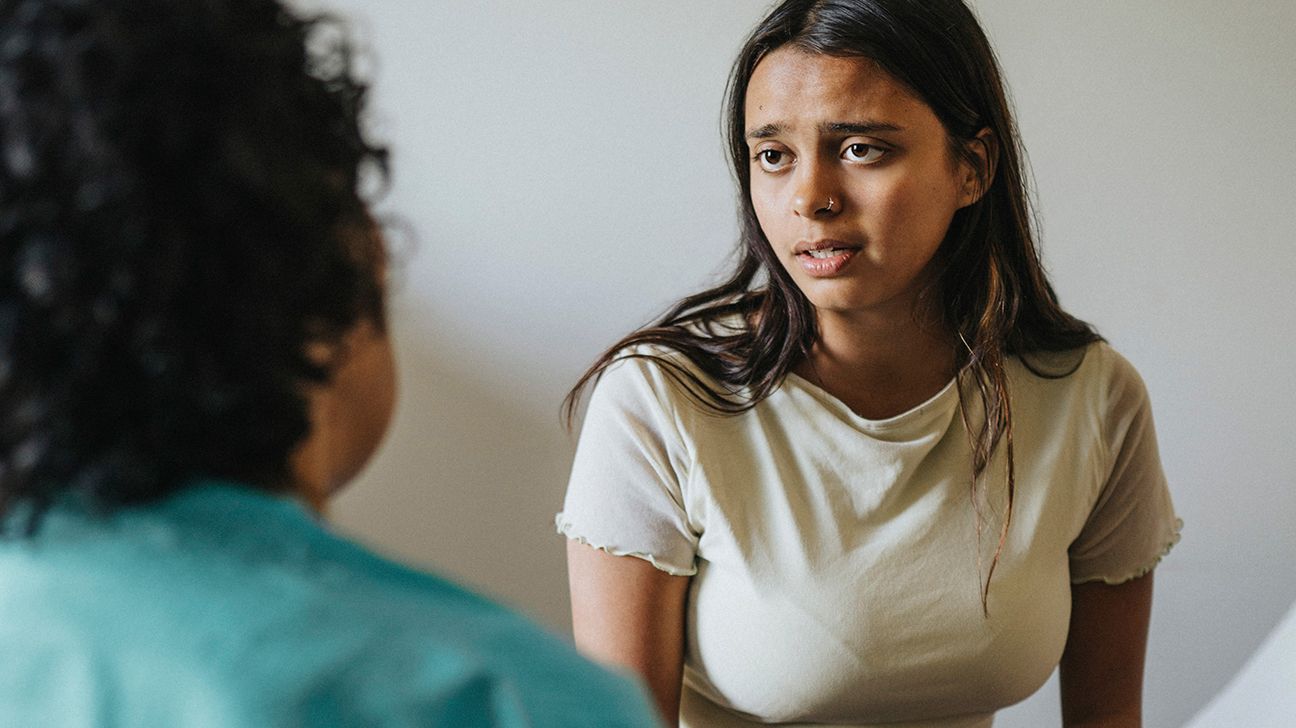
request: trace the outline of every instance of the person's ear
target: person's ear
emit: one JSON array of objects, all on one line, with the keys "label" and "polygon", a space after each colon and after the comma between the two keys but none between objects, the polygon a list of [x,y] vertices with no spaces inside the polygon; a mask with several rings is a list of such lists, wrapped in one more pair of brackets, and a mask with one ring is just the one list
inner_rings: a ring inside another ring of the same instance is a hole
[{"label": "person's ear", "polygon": [[980,200],[992,185],[997,167],[999,147],[995,134],[987,127],[979,131],[975,137],[964,143],[968,155],[961,166],[962,176],[960,207],[966,207],[974,204]]}]

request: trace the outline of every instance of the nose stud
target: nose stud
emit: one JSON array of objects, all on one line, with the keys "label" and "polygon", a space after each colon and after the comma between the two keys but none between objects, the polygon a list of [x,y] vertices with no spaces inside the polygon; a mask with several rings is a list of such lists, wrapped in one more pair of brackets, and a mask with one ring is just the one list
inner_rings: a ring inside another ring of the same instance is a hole
[{"label": "nose stud", "polygon": [[807,203],[808,199],[804,197],[799,197],[795,202],[797,213],[799,215],[807,214],[809,210],[813,209],[812,215],[817,216],[823,214],[832,214],[840,210],[840,208],[837,202],[832,196],[828,196],[825,203],[811,208]]}]

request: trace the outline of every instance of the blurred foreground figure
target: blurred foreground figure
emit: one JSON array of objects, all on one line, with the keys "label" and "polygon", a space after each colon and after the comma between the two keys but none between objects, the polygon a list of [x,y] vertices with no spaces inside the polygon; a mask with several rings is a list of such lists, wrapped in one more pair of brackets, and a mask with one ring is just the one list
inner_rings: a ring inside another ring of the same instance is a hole
[{"label": "blurred foreground figure", "polygon": [[0,0],[0,595],[0,726],[650,726],[649,709],[638,688],[604,672],[518,616],[447,582],[388,562],[329,532],[317,514],[329,496],[358,473],[382,439],[394,404],[394,365],[384,322],[384,243],[358,189],[364,174],[386,175],[386,151],[367,142],[359,121],[366,87],[353,77],[345,33],[334,23],[296,18],[273,0]]}]

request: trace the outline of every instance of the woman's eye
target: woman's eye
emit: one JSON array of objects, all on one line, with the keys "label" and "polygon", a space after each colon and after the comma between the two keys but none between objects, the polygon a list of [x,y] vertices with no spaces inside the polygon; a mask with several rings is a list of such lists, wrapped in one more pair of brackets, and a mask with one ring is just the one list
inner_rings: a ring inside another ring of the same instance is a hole
[{"label": "woman's eye", "polygon": [[787,166],[789,162],[788,156],[785,152],[774,149],[766,149],[757,153],[756,160],[765,171],[773,172],[778,171]]},{"label": "woman's eye", "polygon": [[843,153],[843,157],[849,161],[863,163],[872,163],[878,161],[886,154],[886,150],[872,145],[861,143],[856,143],[848,146]]}]

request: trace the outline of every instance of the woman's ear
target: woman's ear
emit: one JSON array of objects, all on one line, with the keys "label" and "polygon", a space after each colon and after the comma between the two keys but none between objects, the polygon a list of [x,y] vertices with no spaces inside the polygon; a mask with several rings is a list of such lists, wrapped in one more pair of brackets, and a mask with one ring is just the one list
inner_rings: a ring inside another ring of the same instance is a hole
[{"label": "woman's ear", "polygon": [[962,166],[963,177],[961,207],[967,207],[979,201],[992,184],[996,172],[999,148],[997,137],[988,127],[979,131],[975,137],[964,144],[968,154]]},{"label": "woman's ear", "polygon": [[396,369],[391,343],[385,331],[371,319],[362,316],[340,341],[307,344],[307,358],[330,369],[328,381],[307,383],[304,392],[311,429],[291,455],[289,464],[296,491],[318,510],[323,511],[326,501],[340,488],[354,478],[375,452],[389,427],[395,405]]}]

